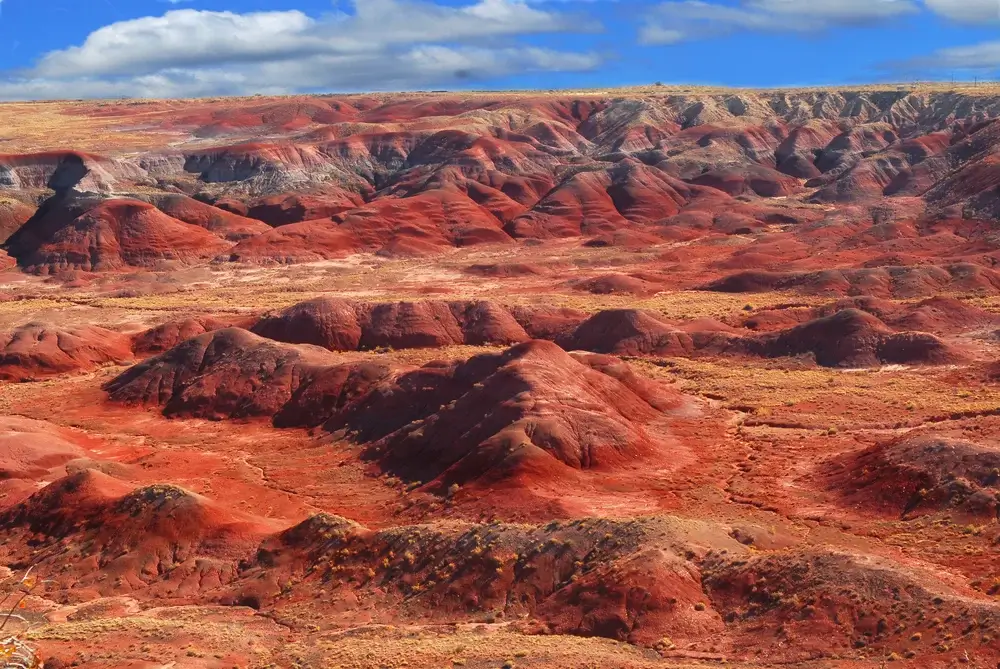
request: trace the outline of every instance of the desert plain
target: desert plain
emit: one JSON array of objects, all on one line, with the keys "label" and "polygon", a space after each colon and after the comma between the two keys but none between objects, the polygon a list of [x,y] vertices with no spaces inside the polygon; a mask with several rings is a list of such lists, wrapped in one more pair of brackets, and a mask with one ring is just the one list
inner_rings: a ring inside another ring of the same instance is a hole
[{"label": "desert plain", "polygon": [[927,85],[761,91],[658,87],[602,90],[0,103],[0,565],[12,607],[4,631],[37,652],[37,667],[130,668],[733,668],[998,667],[1000,648],[1000,91]]}]

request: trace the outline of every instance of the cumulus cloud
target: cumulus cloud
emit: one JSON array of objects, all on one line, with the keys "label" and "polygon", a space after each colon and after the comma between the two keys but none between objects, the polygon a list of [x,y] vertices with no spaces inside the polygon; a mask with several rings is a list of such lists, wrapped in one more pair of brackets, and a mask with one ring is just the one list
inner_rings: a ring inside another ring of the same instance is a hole
[{"label": "cumulus cloud", "polygon": [[676,0],[662,3],[653,7],[640,31],[640,40],[647,44],[664,44],[743,31],[748,32],[785,32],[814,33],[840,26],[871,24],[919,12],[920,8],[913,0],[743,0],[739,5],[721,4],[699,0]]},{"label": "cumulus cloud", "polygon": [[598,55],[517,46],[519,35],[594,30],[596,26],[574,14],[539,9],[522,0],[477,0],[459,7],[422,0],[354,0],[352,12],[339,12],[317,19],[297,10],[244,13],[180,9],[158,16],[119,22],[94,31],[82,44],[46,54],[29,70],[0,77],[0,98],[103,97],[127,95],[153,97],[333,90],[407,88],[475,82],[523,71],[587,70],[599,65]]}]

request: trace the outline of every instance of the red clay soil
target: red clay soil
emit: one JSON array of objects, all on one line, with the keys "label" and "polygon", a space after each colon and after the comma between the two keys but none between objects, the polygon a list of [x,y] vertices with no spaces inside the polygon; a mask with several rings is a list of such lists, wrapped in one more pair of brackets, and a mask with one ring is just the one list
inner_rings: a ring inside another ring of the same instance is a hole
[{"label": "red clay soil", "polygon": [[89,468],[60,480],[3,513],[3,522],[13,536],[30,537],[35,548],[27,550],[27,541],[15,542],[25,549],[6,547],[3,558],[16,569],[33,563],[37,569],[66,564],[58,578],[68,600],[78,602],[125,592],[135,594],[149,588],[145,594],[166,602],[175,597],[188,598],[231,580],[236,560],[250,557],[267,532],[269,524],[242,514],[234,513],[201,496],[169,484],[134,489],[126,483]]},{"label": "red clay soil", "polygon": [[138,356],[143,357],[164,352],[193,337],[209,332],[234,326],[243,325],[247,319],[219,319],[212,316],[198,316],[181,320],[171,321],[139,333],[133,336],[132,345],[134,353]]},{"label": "red clay soil", "polygon": [[69,327],[51,326],[39,323],[30,323],[0,335],[0,379],[8,381],[38,380],[66,373],[89,371],[104,365],[128,363],[133,359],[131,343],[127,336],[95,326]]},{"label": "red clay soil", "polygon": [[[488,525],[413,526],[374,531],[340,517],[325,514],[314,517],[266,541],[252,564],[243,569],[228,601],[250,602],[259,608],[292,611],[319,589],[331,589],[340,597],[372,602],[373,622],[386,623],[421,619],[430,623],[481,620],[486,613],[533,633],[599,636],[652,646],[667,635],[679,642],[722,631],[724,626],[717,613],[695,609],[704,598],[697,563],[710,550],[724,549],[739,555],[747,550],[727,535],[725,528],[709,523],[691,523],[671,517],[624,522],[589,519],[538,526],[494,524]],[[319,625],[336,626],[351,620],[352,611],[332,608]]]},{"label": "red clay soil", "polygon": [[869,297],[845,298],[820,307],[792,307],[757,311],[741,318],[740,326],[757,331],[769,331],[793,326],[815,318],[824,317],[848,309],[856,309],[868,312],[895,330],[927,332],[938,334],[949,334],[1000,326],[1000,316],[952,297],[939,296],[913,303],[900,304],[882,299]]},{"label": "red clay soil", "polygon": [[510,243],[510,238],[502,230],[500,222],[488,211],[460,192],[452,190],[437,190],[407,198],[388,198],[323,219],[286,225],[241,243],[232,249],[231,259],[250,262],[298,262],[342,257],[354,252],[365,251],[391,257],[407,257],[430,255],[449,247],[493,243]]},{"label": "red clay soil", "polygon": [[703,584],[717,610],[731,626],[735,644],[751,643],[761,629],[775,629],[773,645],[760,649],[759,658],[765,661],[779,658],[783,653],[777,649],[794,645],[799,661],[834,648],[841,652],[860,649],[874,657],[912,658],[942,654],[946,661],[955,661],[964,654],[954,651],[952,639],[968,639],[978,649],[990,648],[992,637],[980,642],[980,629],[993,629],[1000,621],[995,605],[969,600],[965,592],[953,588],[929,575],[889,560],[841,552],[817,549],[809,551],[776,552],[748,557],[717,552],[703,563]]},{"label": "red clay soil", "polygon": [[[2,258],[0,390],[0,587],[13,587],[29,566],[39,585],[7,627],[41,650],[49,667],[414,667],[527,668],[729,666],[742,669],[993,668],[1000,660],[997,549],[1000,544],[1000,315],[1000,243],[996,234],[1000,100],[987,91],[696,91],[650,86],[641,90],[564,94],[439,93],[62,103],[0,111],[13,155],[0,156]],[[44,141],[82,149],[42,152],[32,110],[64,119]]]},{"label": "red clay soil", "polygon": [[751,194],[767,197],[787,197],[800,191],[802,187],[799,180],[763,166],[741,167],[735,168],[726,168],[711,170],[691,179],[691,183],[718,189],[732,196]]},{"label": "red clay soil", "polygon": [[47,201],[27,223],[8,239],[6,248],[24,270],[42,273],[53,273],[65,270],[83,270],[88,271],[121,270],[131,267],[151,267],[162,261],[178,261],[188,263],[209,260],[226,250],[230,245],[203,228],[174,219],[147,203],[129,199],[96,200],[86,197],[67,196]]},{"label": "red clay soil", "polygon": [[172,416],[192,416],[215,419],[265,417],[285,426],[318,425],[391,371],[389,366],[362,362],[341,364],[334,355],[316,347],[283,344],[259,337],[240,328],[227,328],[206,333],[185,341],[176,347],[136,365],[105,385],[111,399],[121,404],[162,406],[164,414]]},{"label": "red clay soil", "polygon": [[806,294],[823,295],[864,295],[883,298],[903,298],[928,297],[945,291],[980,292],[986,294],[997,294],[1000,290],[1000,272],[969,264],[944,266],[886,267],[868,269],[828,270],[806,273],[756,272],[742,272],[725,277],[705,286],[706,290],[737,293],[747,293],[780,290],[796,290]]},{"label": "red clay soil", "polygon": [[830,367],[865,367],[883,364],[941,364],[958,362],[963,356],[932,334],[913,332],[896,333],[876,317],[866,312],[854,309],[846,309],[778,333],[763,335],[758,338],[741,338],[736,346],[737,350],[768,357],[796,356],[810,353],[819,365]]},{"label": "red clay soil", "polygon": [[945,509],[990,520],[1000,517],[1000,448],[994,440],[975,442],[940,434],[927,430],[888,441],[831,465],[830,485],[849,502],[873,504],[876,512],[913,516]]},{"label": "red clay soil", "polygon": [[510,239],[492,213],[462,193],[454,190],[438,189],[411,197],[399,199],[389,198],[381,199],[361,208],[333,216],[332,220],[342,229],[352,234],[362,247],[390,256],[420,255],[452,246],[465,246],[488,243],[509,243]]},{"label": "red clay soil", "polygon": [[369,350],[379,348],[420,348],[465,344],[474,345],[519,343],[530,338],[514,318],[503,308],[491,302],[408,302],[393,304],[377,304],[355,303],[333,298],[318,298],[263,317],[251,330],[257,334],[278,341],[299,344],[311,344],[335,351]]},{"label": "red clay soil", "polygon": [[270,226],[255,219],[237,215],[180,194],[169,195],[154,197],[152,203],[161,211],[171,217],[189,224],[201,227],[228,241],[237,242],[270,230]]},{"label": "red clay soil", "polygon": [[247,204],[244,215],[263,222],[269,226],[274,227],[311,220],[326,218],[357,207],[363,204],[363,199],[355,193],[343,192],[336,195],[321,196],[296,194],[278,195],[260,199]]},{"label": "red clay soil", "polygon": [[66,466],[69,462],[82,459],[86,452],[78,436],[51,423],[14,416],[5,416],[0,422],[0,441],[3,445],[3,456],[0,460],[0,477],[8,484],[4,492],[10,494],[10,482],[18,481],[31,482],[50,480],[54,473],[66,474]]},{"label": "red clay soil", "polygon": [[504,353],[481,355],[459,364],[430,364],[418,370],[385,380],[365,397],[325,424],[329,432],[347,428],[356,440],[368,444],[364,454],[382,469],[409,481],[423,481],[430,489],[444,491],[450,486],[503,480],[559,477],[563,469],[607,469],[642,458],[661,448],[660,440],[644,427],[681,401],[676,391],[643,381],[629,370],[628,365],[594,355],[571,356],[549,342],[533,341],[513,347]]},{"label": "red clay soil", "polygon": [[566,179],[527,213],[513,220],[506,228],[514,237],[548,238],[585,235],[590,236],[613,232],[632,223],[648,224],[675,214],[693,198],[704,194],[721,200],[725,197],[721,192],[691,186],[661,171],[634,161],[625,161],[613,168],[603,171],[583,171]]},{"label": "red clay soil", "polygon": [[327,219],[322,219],[286,225],[243,241],[229,250],[229,261],[260,264],[312,262],[346,257],[361,250],[357,240]]},{"label": "red clay soil", "polygon": [[0,243],[4,242],[26,222],[34,215],[36,208],[16,200],[0,199]]}]

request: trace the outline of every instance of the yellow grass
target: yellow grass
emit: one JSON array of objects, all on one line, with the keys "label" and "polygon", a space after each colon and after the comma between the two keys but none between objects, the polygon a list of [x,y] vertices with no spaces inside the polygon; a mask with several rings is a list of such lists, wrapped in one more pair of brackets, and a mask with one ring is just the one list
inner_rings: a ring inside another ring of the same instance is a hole
[{"label": "yellow grass", "polygon": [[[73,150],[106,154],[139,151],[179,143],[211,144],[211,141],[198,140],[183,131],[156,129],[157,122],[190,110],[193,104],[203,110],[307,101],[315,96],[298,95],[277,97],[256,96],[191,100],[127,100],[18,102],[0,104],[0,127],[5,128],[5,139],[0,144],[0,153],[25,153],[52,150]],[[1000,94],[1000,84],[987,82],[977,85],[966,83],[915,82],[875,84],[851,86],[793,87],[774,89],[736,88],[677,84],[583,89],[520,91],[398,92],[365,94],[385,102],[408,98],[511,99],[530,97],[573,97],[584,98],[631,97],[644,98],[683,95],[763,95],[779,92],[785,94],[828,92],[906,92],[916,94],[949,93],[980,97]],[[350,101],[352,95],[331,94],[323,97],[333,97]]]}]

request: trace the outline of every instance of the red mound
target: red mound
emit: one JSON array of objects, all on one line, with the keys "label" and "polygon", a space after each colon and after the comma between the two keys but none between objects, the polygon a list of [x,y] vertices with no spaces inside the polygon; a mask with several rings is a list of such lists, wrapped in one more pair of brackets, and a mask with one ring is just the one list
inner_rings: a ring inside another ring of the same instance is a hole
[{"label": "red mound", "polygon": [[706,598],[701,588],[697,563],[712,549],[742,555],[747,551],[720,526],[665,516],[628,522],[591,519],[542,526],[449,524],[370,530],[339,517],[322,513],[264,542],[255,562],[244,569],[229,598],[233,603],[252,601],[265,610],[293,610],[334,577],[341,583],[339,604],[325,612],[324,619],[337,624],[350,624],[358,602],[377,602],[367,613],[375,623],[474,621],[489,611],[533,632],[606,637],[646,645],[656,644],[667,634],[679,642],[724,630],[723,622],[714,612],[694,610]]},{"label": "red mound", "polygon": [[961,357],[933,335],[922,333],[895,333],[874,315],[855,309],[845,309],[830,316],[816,319],[776,334],[742,338],[735,342],[735,349],[767,357],[813,355],[818,364],[824,366],[858,367],[875,366],[883,363],[896,364],[939,364],[957,361]]},{"label": "red mound", "polygon": [[763,312],[763,323],[753,319],[747,321],[757,329],[778,330],[770,334],[739,337],[732,328],[711,319],[704,319],[679,326],[664,322],[654,314],[638,310],[607,310],[596,313],[573,329],[564,331],[554,339],[564,348],[622,355],[690,356],[727,354],[775,357],[810,355],[822,366],[870,366],[887,363],[938,364],[960,360],[961,356],[931,334],[911,332],[895,333],[874,315],[846,306],[829,316],[817,318],[813,309],[802,309],[782,320]]},{"label": "red mound", "polygon": [[360,344],[362,348],[395,347],[403,348],[430,347],[466,343],[486,343],[490,335],[498,337],[498,343],[508,343],[527,340],[527,335],[508,314],[490,303],[456,304],[452,305],[440,302],[423,302],[373,305],[366,310]]},{"label": "red mound", "polygon": [[1000,445],[995,442],[973,442],[932,433],[907,435],[871,448],[838,463],[830,470],[830,486],[853,504],[893,514],[910,514],[953,508],[994,519],[1000,512]]},{"label": "red mound", "polygon": [[680,400],[676,393],[635,376],[625,363],[600,356],[571,357],[554,344],[536,341],[519,345],[502,354],[478,356],[462,363],[433,363],[412,372],[395,374],[385,365],[369,363],[336,364],[336,358],[318,349],[275,343],[242,330],[226,329],[196,337],[161,355],[135,366],[105,386],[113,401],[129,404],[159,404],[167,415],[187,415],[213,418],[273,416],[276,425],[314,425],[328,418],[325,428],[334,433],[346,428],[355,440],[368,444],[365,455],[383,468],[409,480],[435,481],[442,492],[449,484],[500,479],[535,473],[550,477],[568,469],[605,468],[651,454],[661,442],[644,427]]},{"label": "red mound", "polygon": [[663,289],[663,285],[633,276],[614,273],[581,280],[571,281],[569,285],[576,290],[604,295],[609,294],[621,294],[641,296],[647,296],[655,294]]},{"label": "red mound", "polygon": [[148,203],[127,199],[95,201],[84,197],[64,196],[48,200],[30,220],[7,241],[7,250],[21,265],[30,271],[53,272],[69,269],[79,269],[88,271],[119,270],[128,267],[151,267],[159,261],[170,260],[192,262],[212,259],[230,245],[203,228],[179,221],[166,215]]},{"label": "red mound", "polygon": [[204,333],[229,327],[234,325],[232,320],[220,320],[211,316],[201,316],[175,321],[171,321],[138,334],[133,339],[133,350],[136,355],[142,356],[161,353],[174,347],[184,341]]},{"label": "red mound", "polygon": [[782,643],[794,643],[799,653],[828,652],[831,646],[869,655],[873,661],[886,657],[949,657],[948,663],[964,656],[961,650],[953,650],[948,640],[965,636],[979,625],[994,626],[1000,621],[1000,612],[992,601],[976,600],[954,590],[940,575],[916,569],[895,560],[828,550],[780,551],[747,557],[716,552],[702,562],[703,584],[714,606],[724,618],[735,643],[751,647],[759,640],[762,629],[774,629]]},{"label": "red mound", "polygon": [[364,200],[357,194],[344,191],[336,195],[305,195],[299,194],[279,195],[257,200],[249,204],[244,215],[263,222],[269,226],[276,227],[306,221],[327,218],[362,205]]},{"label": "red mound", "polygon": [[868,296],[842,299],[818,308],[796,306],[758,311],[742,318],[742,326],[753,330],[768,331],[787,328],[820,317],[826,317],[847,309],[857,309],[871,314],[895,330],[927,332],[938,334],[949,334],[992,327],[1000,324],[1000,317],[959,299],[948,297],[933,297],[917,303],[901,304]]},{"label": "red mound", "polygon": [[360,246],[354,237],[328,220],[318,220],[286,225],[243,241],[232,248],[229,252],[230,261],[262,264],[277,263],[313,262],[345,257],[361,250]]},{"label": "red mound", "polygon": [[282,425],[317,425],[391,371],[385,365],[364,363],[340,364],[336,357],[322,349],[278,343],[237,328],[227,328],[197,336],[128,370],[104,386],[113,401],[130,405],[161,405],[166,415],[194,416],[214,419],[231,418],[269,417]]},{"label": "red mound", "polygon": [[259,221],[234,214],[180,194],[153,197],[153,204],[162,212],[173,218],[205,229],[224,239],[236,242],[270,230],[270,226]]},{"label": "red mound", "polygon": [[486,243],[509,243],[510,239],[502,229],[499,221],[494,215],[459,191],[439,189],[406,198],[386,198],[377,200],[361,208],[336,215],[332,219],[342,229],[357,238],[363,247],[389,255],[419,255],[424,252],[455,246],[467,246]]},{"label": "red mound", "polygon": [[543,275],[548,274],[546,270],[538,266],[525,263],[503,263],[501,264],[475,264],[468,267],[465,272],[474,275],[499,278],[507,278],[511,277]]},{"label": "red mound", "polygon": [[712,169],[690,180],[694,184],[715,188],[733,196],[752,194],[767,197],[786,197],[800,191],[801,187],[799,180],[772,169],[758,165]]},{"label": "red mound", "polygon": [[64,373],[89,371],[106,364],[122,364],[133,359],[129,338],[116,332],[93,326],[73,327],[55,327],[32,323],[3,334],[0,338],[0,379],[12,381],[23,381],[40,379]]},{"label": "red mound", "polygon": [[72,460],[83,457],[85,452],[68,434],[51,423],[10,416],[0,418],[0,480],[17,479],[38,480],[44,478],[61,469],[65,475],[64,465]]},{"label": "red mound", "polygon": [[455,246],[464,246],[487,243],[509,243],[510,239],[502,230],[499,222],[492,214],[459,191],[439,189],[406,198],[386,197],[362,207],[334,215],[331,219],[311,221],[286,225],[241,243],[232,249],[231,256],[233,260],[253,262],[301,262],[336,258],[360,251],[368,251],[390,256],[422,256]]},{"label": "red mound", "polygon": [[647,354],[673,356],[691,355],[696,347],[691,336],[661,321],[653,314],[637,310],[606,310],[596,314],[579,325],[571,335],[557,340],[563,348],[621,355],[640,355]]},{"label": "red mound", "polygon": [[530,338],[508,311],[490,302],[426,302],[383,304],[352,303],[334,298],[319,298],[264,317],[251,330],[257,334],[274,340],[300,344],[311,344],[338,351],[391,347],[396,349],[432,347],[463,344],[473,345],[518,343]]},{"label": "red mound", "polygon": [[640,381],[625,364],[599,356],[574,358],[552,343],[535,341],[513,347],[503,354],[478,356],[459,364],[431,365],[387,381],[326,426],[331,430],[350,427],[359,441],[369,442],[365,456],[376,461],[380,468],[412,481],[433,481],[432,487],[442,491],[452,485],[534,475],[550,477],[569,469],[609,468],[651,454],[659,447],[659,440],[644,427],[680,399],[674,392]]},{"label": "red mound", "polygon": [[706,290],[732,293],[783,290],[796,290],[806,294],[831,295],[864,295],[885,298],[903,298],[926,297],[947,291],[976,292],[987,294],[1000,294],[1000,273],[975,265],[962,263],[945,266],[888,267],[833,270],[803,273],[786,273],[753,271],[738,273],[705,285]]},{"label": "red mound", "polygon": [[[56,583],[74,598],[84,602],[97,594],[105,596],[153,588],[152,597],[190,597],[232,579],[236,560],[250,557],[268,529],[258,521],[223,509],[207,499],[174,486],[151,486],[134,490],[128,485],[90,469],[57,481],[3,515],[3,522],[12,536],[23,540],[10,542],[2,548],[7,563],[32,563],[36,569],[51,573]],[[28,547],[27,537],[44,552]]]},{"label": "red mound", "polygon": [[575,309],[534,305],[529,306],[514,306],[510,308],[511,314],[529,335],[532,339],[541,339],[553,341],[570,334],[584,321],[589,317],[587,313]]},{"label": "red mound", "polygon": [[336,351],[347,351],[356,350],[360,347],[362,332],[357,305],[351,302],[335,298],[318,298],[313,300],[297,304],[282,311],[262,317],[250,330],[256,334],[269,339],[295,344],[310,344]]},{"label": "red mound", "polygon": [[[816,308],[793,304],[773,309],[755,311],[749,314],[741,313],[736,319],[740,326],[758,332],[769,332],[786,329],[801,324],[818,317],[818,312]],[[867,310],[851,301],[851,305],[843,308],[857,308]],[[830,313],[834,313],[842,309],[833,309]]]},{"label": "red mound", "polygon": [[529,212],[513,220],[506,228],[513,237],[551,238],[612,233],[633,223],[647,225],[676,213],[693,197],[698,194],[698,187],[692,187],[660,170],[632,160],[627,160],[603,171],[583,170],[572,174],[546,196]]},{"label": "red mound", "polygon": [[946,297],[933,297],[908,307],[900,314],[885,321],[894,327],[909,330],[939,333],[949,333],[996,326],[1000,323],[1000,316],[954,298]]}]

